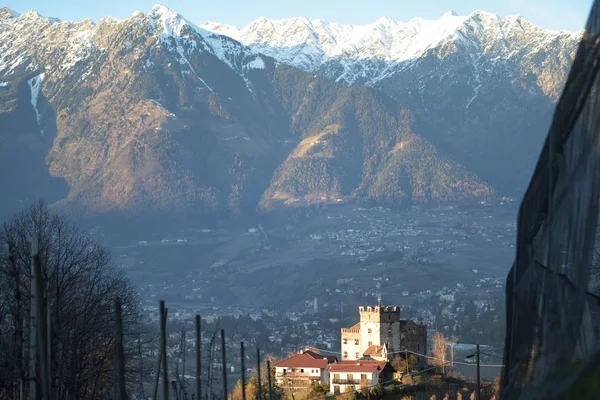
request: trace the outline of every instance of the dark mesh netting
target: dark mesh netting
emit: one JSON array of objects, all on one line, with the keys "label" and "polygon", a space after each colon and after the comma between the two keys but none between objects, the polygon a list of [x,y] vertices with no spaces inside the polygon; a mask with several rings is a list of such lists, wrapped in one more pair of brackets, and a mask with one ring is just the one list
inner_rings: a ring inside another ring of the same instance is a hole
[{"label": "dark mesh netting", "polygon": [[530,184],[521,204],[518,218],[516,259],[507,279],[507,330],[504,360],[505,367],[502,382],[504,398],[521,393],[522,389],[569,374],[573,367],[596,357],[599,343],[600,279],[600,240],[598,226],[600,191],[600,84],[598,73],[600,66],[600,20],[598,1],[594,1],[586,28],[562,95],[557,105],[549,132]]}]

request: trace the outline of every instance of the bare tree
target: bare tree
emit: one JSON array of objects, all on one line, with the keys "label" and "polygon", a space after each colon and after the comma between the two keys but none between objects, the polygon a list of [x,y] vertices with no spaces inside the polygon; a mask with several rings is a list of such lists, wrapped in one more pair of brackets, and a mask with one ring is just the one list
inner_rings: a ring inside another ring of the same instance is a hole
[{"label": "bare tree", "polygon": [[0,359],[6,361],[1,375],[8,377],[0,382],[0,393],[3,389],[11,396],[19,391],[20,383],[27,380],[29,372],[24,361],[29,358],[29,350],[23,350],[23,340],[28,336],[30,329],[27,323],[30,311],[27,304],[31,291],[31,278],[30,257],[32,238],[38,237],[41,272],[44,283],[44,308],[49,311],[50,339],[51,390],[55,398],[97,399],[113,397],[111,389],[115,383],[115,324],[113,310],[114,299],[122,299],[122,314],[125,342],[125,362],[127,371],[133,373],[134,340],[129,340],[136,332],[140,317],[136,292],[122,271],[113,266],[109,252],[63,218],[52,214],[41,201],[3,225],[0,235]]},{"label": "bare tree", "polygon": [[443,333],[437,331],[432,338],[432,355],[431,364],[437,367],[441,370],[443,375],[445,376],[445,372],[447,347],[447,340]]},{"label": "bare tree", "polygon": [[451,365],[454,366],[454,348],[455,346],[458,342],[458,337],[454,335],[449,338],[448,338],[446,342],[449,347],[450,347],[451,361]]}]

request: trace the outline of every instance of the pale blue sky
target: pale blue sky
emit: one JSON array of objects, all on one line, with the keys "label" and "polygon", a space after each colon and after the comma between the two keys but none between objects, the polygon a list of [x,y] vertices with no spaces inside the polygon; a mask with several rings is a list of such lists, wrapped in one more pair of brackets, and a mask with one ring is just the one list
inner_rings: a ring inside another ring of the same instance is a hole
[{"label": "pale blue sky", "polygon": [[198,24],[208,20],[231,24],[242,27],[252,20],[262,16],[274,19],[301,16],[324,19],[334,22],[357,24],[369,23],[384,15],[398,21],[405,21],[418,16],[433,20],[449,10],[453,10],[462,15],[466,15],[478,9],[495,13],[503,16],[519,14],[524,16],[534,23],[546,28],[576,31],[584,27],[591,4],[591,0],[489,0],[485,1],[467,0],[296,0],[123,0],[10,0],[3,4],[21,13],[35,7],[40,14],[75,21],[90,18],[96,21],[103,16],[111,15],[119,19],[126,18],[135,11],[149,11],[153,5],[159,2],[180,13],[190,20]]}]

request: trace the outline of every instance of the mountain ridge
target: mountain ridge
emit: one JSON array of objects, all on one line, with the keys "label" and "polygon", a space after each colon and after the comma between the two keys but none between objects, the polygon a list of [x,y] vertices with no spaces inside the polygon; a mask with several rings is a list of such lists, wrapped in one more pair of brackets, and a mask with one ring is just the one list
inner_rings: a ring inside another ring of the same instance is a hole
[{"label": "mountain ridge", "polygon": [[[217,215],[238,215],[276,208],[282,203],[278,192],[291,194],[282,205],[291,206],[335,202],[340,194],[344,203],[366,198],[383,199],[389,203],[439,203],[482,200],[493,196],[495,191],[475,175],[428,144],[398,152],[402,146],[391,133],[401,132],[415,143],[425,143],[409,111],[373,89],[350,88],[285,65],[230,38],[199,28],[177,13],[158,5],[148,13],[135,13],[124,21],[104,17],[96,24],[89,19],[75,24],[41,16],[35,11],[0,19],[5,28],[0,33],[0,96],[0,116],[18,116],[12,129],[0,131],[6,149],[26,160],[34,156],[30,145],[24,145],[24,136],[46,151],[45,160],[50,176],[41,180],[64,179],[69,187],[67,196],[57,203],[62,209],[94,213],[125,213],[142,210]],[[341,126],[323,152],[311,152],[302,160],[289,157],[302,141],[332,126]],[[34,181],[26,165],[12,171],[23,181]],[[386,116],[380,120],[363,112],[363,106],[370,106],[372,114]],[[388,165],[398,166],[396,176]],[[306,169],[305,174],[296,174],[297,168]],[[323,171],[323,178],[309,171]],[[2,170],[9,171],[11,166],[2,164]],[[421,164],[417,170],[408,161]]]},{"label": "mountain ridge", "polygon": [[[560,95],[583,31],[573,32],[542,29],[520,16],[501,17],[481,11],[476,11],[465,17],[448,12],[437,20],[413,19],[405,23],[395,23],[388,19],[359,27],[303,18],[277,20],[259,19],[230,35],[246,45],[281,62],[349,86],[366,85],[384,93],[402,104],[430,123],[432,127],[428,140],[487,181],[501,193],[518,199],[525,189],[542,145],[555,104]],[[206,29],[219,30],[215,24],[203,24]]]},{"label": "mountain ridge", "polygon": [[[364,81],[348,72],[348,67],[344,64],[353,61],[374,59],[396,64],[420,58],[429,50],[446,42],[468,41],[476,46],[480,45],[482,52],[494,52],[494,57],[510,57],[514,49],[509,46],[510,40],[519,40],[519,31],[542,38],[536,44],[537,48],[545,46],[557,37],[572,38],[578,42],[583,32],[570,32],[563,30],[551,30],[538,27],[520,15],[503,17],[477,9],[467,16],[460,16],[452,12],[447,12],[436,20],[428,20],[421,18],[414,18],[405,23],[399,22],[383,17],[370,24],[358,25],[334,23],[319,19],[311,19],[300,17],[274,20],[266,18],[259,18],[240,29],[230,25],[207,21],[199,26],[208,30],[228,36],[263,53],[295,67],[312,72],[318,71],[332,59],[342,60],[342,65],[346,70],[346,74],[335,77],[336,81],[348,84],[357,83],[371,85],[384,78],[387,70],[380,71],[380,76],[372,77]],[[506,48],[489,47],[478,37],[485,36],[488,32],[495,37],[489,38],[494,44],[501,40]],[[517,42],[515,47],[524,45]]]}]

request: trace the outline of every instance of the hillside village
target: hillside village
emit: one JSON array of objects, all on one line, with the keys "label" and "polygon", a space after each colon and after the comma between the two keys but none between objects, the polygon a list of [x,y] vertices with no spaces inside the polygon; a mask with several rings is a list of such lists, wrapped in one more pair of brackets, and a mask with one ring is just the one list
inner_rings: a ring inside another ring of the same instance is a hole
[{"label": "hillside village", "polygon": [[[514,235],[514,223],[508,223],[509,218],[493,207],[464,211],[447,209],[413,210],[397,214],[381,208],[331,211],[319,218],[324,221],[309,228],[299,224],[288,232],[292,255],[285,248],[268,250],[269,257],[240,253],[239,260],[211,258],[212,267],[207,271],[198,272],[203,262],[196,262],[183,274],[161,274],[161,260],[154,255],[166,252],[169,256],[188,253],[195,258],[194,248],[223,242],[222,235],[215,231],[198,233],[201,237],[179,238],[187,243],[170,244],[150,243],[115,250],[123,267],[137,276],[144,308],[157,319],[155,302],[159,299],[167,299],[173,311],[170,317],[184,321],[199,313],[208,321],[217,321],[226,316],[247,316],[261,324],[280,348],[271,350],[279,355],[298,350],[301,340],[331,350],[340,350],[338,333],[352,309],[366,303],[374,304],[379,294],[401,306],[405,318],[419,321],[450,334],[456,334],[469,343],[493,341],[486,332],[489,320],[481,332],[472,332],[479,317],[495,310],[501,302],[505,282],[496,261],[506,259],[505,265],[510,265]],[[239,240],[250,242],[260,235],[257,229],[249,227]],[[304,282],[307,268],[319,275],[299,288],[298,282]],[[262,269],[253,275],[235,271],[243,268],[252,269],[256,263]],[[273,291],[268,283],[273,279],[289,290]],[[490,248],[484,246],[501,236],[507,242]],[[225,281],[243,282],[230,289],[222,286]],[[293,264],[307,257],[321,258],[317,261]],[[269,233],[272,246],[277,247],[275,234]],[[272,267],[264,264],[271,258],[277,260]],[[502,326],[494,326],[494,331],[503,331]],[[240,332],[241,338],[248,340],[244,332]],[[456,219],[457,212],[466,214]],[[379,247],[385,247],[385,252],[378,252]],[[478,256],[467,256],[476,251]],[[363,262],[358,258],[367,256]]]},{"label": "hillside village", "polygon": [[[332,396],[361,394],[381,398],[382,394],[402,388],[424,388],[413,383],[433,379],[442,371],[432,360],[436,360],[430,348],[431,332],[425,324],[401,317],[400,307],[383,305],[380,298],[375,306],[362,306],[348,312],[349,327],[340,328],[337,334],[327,338],[338,342],[334,347],[329,344],[311,345],[318,342],[310,334],[311,328],[305,325],[307,336],[295,335],[296,348],[283,345],[281,336],[276,333],[265,337],[266,331],[256,331],[249,327],[245,336],[237,332],[227,336],[226,342],[228,383],[232,399],[239,400],[241,375],[240,341],[244,342],[248,349],[260,348],[256,353],[247,351],[244,358],[246,369],[247,389],[257,385],[256,374],[256,362],[261,361],[264,392],[270,384],[273,398],[311,399]],[[230,317],[219,320],[219,325],[205,327],[202,343],[204,353],[211,356],[204,361],[208,367],[207,382],[212,382],[211,387],[221,387],[219,381],[223,368],[218,333],[219,328],[227,329],[244,323],[247,319]],[[182,371],[179,366],[182,359],[181,347],[182,332],[171,332],[168,354],[176,363],[175,371]],[[496,371],[485,384],[487,394],[492,390],[491,381],[500,371]],[[194,339],[184,336],[185,347],[194,348]],[[462,383],[463,391],[473,390],[467,380]],[[451,386],[436,381],[432,383],[446,390]],[[193,375],[186,375],[187,380],[194,380]],[[341,348],[339,352],[327,348]],[[262,360],[255,358],[260,352]],[[288,354],[283,357],[274,354]]]},{"label": "hillside village", "polygon": [[280,387],[296,390],[308,388],[314,381],[329,386],[329,393],[336,394],[360,390],[365,387],[373,387],[379,383],[392,380],[396,371],[390,364],[391,359],[401,353],[422,354],[427,353],[427,326],[412,321],[400,319],[400,308],[396,306],[383,306],[379,298],[377,306],[359,307],[360,321],[351,327],[341,329],[341,358],[323,355],[309,350],[302,350],[296,354],[275,364],[275,376]]},{"label": "hillside village", "polygon": [[[212,307],[202,308],[201,313],[210,329],[217,324],[228,327],[227,332],[235,342],[244,341],[277,356],[282,356],[297,351],[304,345],[311,345],[330,351],[341,351],[340,328],[346,324],[350,327],[356,317],[354,310],[344,302],[344,297],[339,293],[332,293],[327,297],[316,297],[311,301],[307,301],[303,311],[287,311],[281,312],[265,309],[259,311],[237,307],[219,307],[217,303]],[[482,289],[491,291],[488,296],[477,300],[470,300],[464,288],[458,286],[437,291],[426,290],[416,294],[418,303],[410,303],[402,307],[403,318],[418,321],[431,327],[435,327],[449,335],[456,334],[467,343],[474,343],[476,338],[480,338],[481,343],[496,344],[492,339],[502,337],[503,327],[501,318],[497,316],[498,307],[502,306],[500,281],[482,277],[478,283]],[[173,305],[169,315],[175,325],[180,325],[192,320],[198,309],[193,307]],[[149,302],[143,307],[150,321],[158,322],[158,313],[155,305]],[[376,301],[373,295],[357,297],[359,301]],[[485,320],[485,324],[477,323]],[[480,328],[473,334],[475,328]]]},{"label": "hillside village", "polygon": [[[474,360],[464,357],[474,351],[466,329],[469,324],[491,330],[501,338],[505,329],[492,320],[487,321],[488,315],[496,318],[498,302],[468,301],[461,300],[461,287],[426,292],[420,294],[420,307],[409,306],[403,307],[382,305],[380,297],[375,306],[362,306],[339,308],[326,312],[325,305],[316,299],[307,303],[303,312],[276,313],[268,310],[244,313],[238,310],[217,308],[204,314],[202,342],[205,365],[211,365],[213,383],[217,388],[222,366],[220,352],[219,329],[225,329],[229,390],[235,390],[235,383],[241,379],[239,342],[244,342],[248,349],[259,349],[264,358],[271,361],[274,384],[286,391],[292,391],[298,395],[317,388],[330,395],[341,394],[375,386],[382,382],[397,382],[406,374],[408,357],[411,373],[424,370],[429,377],[433,371],[430,365],[432,334],[437,331],[444,332],[449,336],[458,334],[461,341],[456,347],[456,360],[463,364],[452,369],[463,376],[474,376]],[[192,310],[173,306],[169,311],[170,326],[179,327],[170,329],[168,355],[179,364],[182,360],[182,333],[193,331],[193,326],[185,323],[193,320]],[[486,354],[482,356],[482,362],[496,365],[501,357],[501,347],[485,345]],[[250,351],[245,358],[247,377],[255,373],[257,360],[254,352]],[[500,374],[500,368],[485,368],[481,376],[489,382]],[[148,306],[146,310],[151,320],[158,320],[157,308]],[[188,350],[187,373],[194,369],[193,353]],[[437,315],[422,313],[433,304],[439,305]],[[188,334],[185,349],[194,349],[195,342]],[[495,287],[496,283],[489,279],[482,279],[482,286]],[[149,363],[153,363],[157,355],[156,351],[150,351]],[[435,325],[428,325],[427,320],[433,321]]]}]

